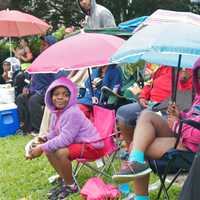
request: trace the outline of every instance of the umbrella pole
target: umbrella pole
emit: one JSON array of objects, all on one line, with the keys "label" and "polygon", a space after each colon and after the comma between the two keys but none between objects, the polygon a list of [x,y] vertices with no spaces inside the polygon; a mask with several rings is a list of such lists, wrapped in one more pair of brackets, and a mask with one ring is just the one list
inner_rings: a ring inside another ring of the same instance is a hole
[{"label": "umbrella pole", "polygon": [[172,97],[172,102],[176,102],[177,89],[178,85],[179,76],[180,72],[179,74],[181,68],[180,65],[181,67],[181,62],[182,56],[183,55],[179,54],[178,61],[178,66],[175,81],[174,79],[175,83],[174,86],[174,90],[171,92],[173,92]]},{"label": "umbrella pole", "polygon": [[10,57],[12,57],[12,53],[11,44],[11,37],[9,37],[9,45]]}]

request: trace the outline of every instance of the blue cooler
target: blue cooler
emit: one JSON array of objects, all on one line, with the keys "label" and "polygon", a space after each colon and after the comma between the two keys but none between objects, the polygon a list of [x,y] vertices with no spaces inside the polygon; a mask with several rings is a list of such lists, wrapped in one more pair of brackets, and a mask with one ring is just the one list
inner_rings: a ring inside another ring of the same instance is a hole
[{"label": "blue cooler", "polygon": [[12,103],[8,103],[10,104],[0,104],[0,137],[2,137],[15,134],[17,130],[18,129],[19,129],[20,122],[19,124],[19,118],[16,104]]}]

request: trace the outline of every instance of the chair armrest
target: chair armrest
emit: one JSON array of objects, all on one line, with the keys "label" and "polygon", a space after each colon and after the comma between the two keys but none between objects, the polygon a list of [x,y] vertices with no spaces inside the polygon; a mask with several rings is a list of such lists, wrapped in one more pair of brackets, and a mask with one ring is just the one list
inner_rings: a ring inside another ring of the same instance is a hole
[{"label": "chair armrest", "polygon": [[102,93],[103,93],[107,96],[115,96],[121,99],[127,99],[123,96],[119,95],[119,94],[114,92],[109,88],[107,86],[103,86],[101,89]]},{"label": "chair armrest", "polygon": [[103,141],[109,138],[117,136],[116,137],[122,132],[118,131],[113,133],[112,134],[105,137],[103,137],[98,140],[93,141],[89,142],[85,142],[84,144],[89,144],[94,143],[92,144],[97,143]]},{"label": "chair armrest", "polygon": [[181,122],[189,125],[199,130],[200,130],[200,122],[197,122],[193,120],[187,119],[188,120],[184,119],[182,120],[181,121]]}]

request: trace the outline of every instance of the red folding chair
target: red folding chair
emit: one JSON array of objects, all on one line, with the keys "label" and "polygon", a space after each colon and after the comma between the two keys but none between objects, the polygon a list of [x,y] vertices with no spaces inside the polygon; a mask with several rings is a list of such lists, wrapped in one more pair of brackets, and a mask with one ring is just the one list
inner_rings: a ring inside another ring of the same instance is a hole
[{"label": "red folding chair", "polygon": [[[80,159],[76,160],[77,162],[73,169],[73,175],[74,179],[78,186],[79,186],[77,179],[77,177],[80,171],[83,167],[86,167],[96,172],[95,176],[104,176],[111,179],[111,175],[108,173],[111,166],[113,170],[116,171],[115,167],[113,164],[113,162],[119,149],[119,146],[117,142],[117,138],[118,134],[115,130],[115,111],[113,110],[106,109],[102,107],[95,105],[93,107],[93,120],[92,120],[94,125],[98,131],[101,137],[101,139],[97,141],[93,141],[92,143],[103,141],[104,143],[104,153],[102,157],[100,159],[96,160],[92,160]],[[96,166],[92,163],[96,162]]]}]

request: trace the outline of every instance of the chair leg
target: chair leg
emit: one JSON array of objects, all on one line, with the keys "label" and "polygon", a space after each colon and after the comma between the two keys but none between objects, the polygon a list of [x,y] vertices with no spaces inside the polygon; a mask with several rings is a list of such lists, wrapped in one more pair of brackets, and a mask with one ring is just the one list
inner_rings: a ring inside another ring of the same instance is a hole
[{"label": "chair leg", "polygon": [[169,197],[166,186],[165,185],[165,179],[159,174],[158,174],[161,184],[158,194],[156,199],[159,200],[162,192],[163,190],[164,192],[165,199],[169,200]]},{"label": "chair leg", "polygon": [[81,170],[84,165],[85,164],[83,164],[79,162],[78,161],[74,169],[73,170],[75,178],[78,174],[80,170]]},{"label": "chair leg", "polygon": [[160,180],[161,184],[157,197],[157,200],[161,198],[160,197],[163,190],[164,192],[164,194],[167,200],[169,200],[169,196],[165,185],[165,178],[166,180],[168,170],[170,166],[170,162],[166,168],[163,176],[159,173],[158,166],[156,162],[156,160],[154,160],[154,162],[155,168]]},{"label": "chair leg", "polygon": [[73,179],[78,188],[79,193],[81,189],[79,184],[76,178],[76,175],[75,177],[73,173],[72,175]]},{"label": "chair leg", "polygon": [[182,170],[181,168],[179,171],[178,169],[178,171],[170,183],[167,188],[167,192],[171,186],[175,181],[180,174],[181,174]]},{"label": "chair leg", "polygon": [[101,170],[101,171],[91,166],[91,165],[87,163],[83,164],[90,169],[100,174],[105,176],[106,177],[111,179],[111,176],[110,176]]}]

